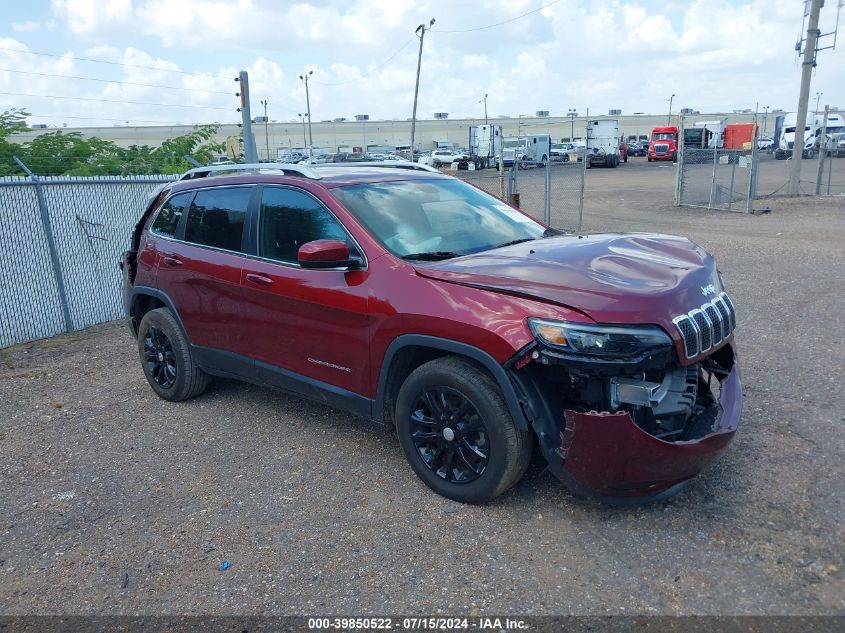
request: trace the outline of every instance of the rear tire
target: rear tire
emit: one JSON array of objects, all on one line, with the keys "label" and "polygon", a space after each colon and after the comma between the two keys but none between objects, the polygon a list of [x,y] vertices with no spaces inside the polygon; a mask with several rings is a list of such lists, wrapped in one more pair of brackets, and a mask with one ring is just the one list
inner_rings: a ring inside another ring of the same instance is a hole
[{"label": "rear tire", "polygon": [[169,401],[181,401],[197,396],[205,390],[208,382],[208,376],[195,362],[192,356],[190,346],[177,320],[168,308],[159,308],[146,313],[142,319],[138,331],[138,348],[144,374],[153,391],[162,398]]},{"label": "rear tire", "polygon": [[526,471],[531,457],[532,443],[530,433],[516,427],[497,384],[490,375],[470,361],[454,356],[446,356],[426,363],[412,372],[400,389],[396,402],[395,416],[400,445],[411,467],[427,486],[440,495],[464,503],[480,504],[500,495],[518,482]]}]

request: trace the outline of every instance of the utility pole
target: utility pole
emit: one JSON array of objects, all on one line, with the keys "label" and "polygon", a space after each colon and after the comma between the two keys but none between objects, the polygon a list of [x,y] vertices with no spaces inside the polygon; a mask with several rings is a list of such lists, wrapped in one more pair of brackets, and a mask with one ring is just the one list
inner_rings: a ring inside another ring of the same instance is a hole
[{"label": "utility pole", "polygon": [[810,0],[810,11],[808,25],[806,33],[806,42],[803,54],[802,71],[796,124],[787,196],[799,196],[799,188],[807,115],[809,94],[812,72],[815,66],[816,43],[819,32],[818,25],[822,0]]},{"label": "utility pole", "polygon": [[574,119],[577,115],[577,111],[574,109],[569,109],[567,114],[570,118],[571,122],[571,129],[570,142],[574,143]]},{"label": "utility pole", "polygon": [[819,106],[820,98],[823,94],[823,92],[816,92],[816,106],[814,112],[815,115],[817,115],[819,111]]},{"label": "utility pole", "polygon": [[269,162],[270,158],[269,136],[268,127],[268,116],[267,114],[268,100],[266,97],[265,100],[260,101],[260,102],[264,109],[265,140],[266,150],[267,156],[266,157]]},{"label": "utility pole", "polygon": [[248,163],[257,163],[258,159],[254,136],[252,130],[252,122],[250,110],[248,75],[247,71],[240,71],[238,78],[234,80],[239,83],[240,91],[235,95],[240,97],[241,101],[241,107],[237,110],[241,112],[242,118],[243,141],[244,147],[244,160]]},{"label": "utility pole", "polygon": [[313,69],[307,73],[298,77],[305,84],[307,105],[308,125],[309,140],[308,144],[309,160],[313,159],[313,139],[311,123],[310,97],[309,93],[308,80],[313,73]]},{"label": "utility pole", "polygon": [[483,99],[479,101],[479,103],[484,102],[485,122],[485,126],[489,125],[488,124],[487,102],[488,95],[486,92],[483,98]]},{"label": "utility pole", "polygon": [[672,105],[675,94],[674,93],[670,96],[669,103],[669,111],[667,119],[667,126],[671,125],[671,121]]},{"label": "utility pole", "polygon": [[299,113],[297,115],[301,118],[303,134],[303,147],[307,147],[306,131],[305,120],[307,116],[310,122],[310,118],[307,114]]},{"label": "utility pole", "polygon": [[764,106],[764,122],[763,131],[762,135],[765,136],[766,135],[767,123],[767,117],[768,111],[771,107],[767,105],[768,106]]},{"label": "utility pole", "polygon": [[[421,67],[421,59],[426,28],[425,24],[420,24],[415,31],[420,40],[416,78],[412,118],[412,123],[410,147],[410,160],[415,163],[414,157],[415,151],[415,131],[416,117],[418,98],[419,83]],[[430,29],[435,22],[435,18],[431,18],[428,28]]]}]

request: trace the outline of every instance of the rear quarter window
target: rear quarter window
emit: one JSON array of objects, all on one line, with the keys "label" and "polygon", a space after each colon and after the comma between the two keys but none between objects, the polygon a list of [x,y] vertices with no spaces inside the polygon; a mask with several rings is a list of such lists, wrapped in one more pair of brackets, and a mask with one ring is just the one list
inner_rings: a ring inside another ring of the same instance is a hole
[{"label": "rear quarter window", "polygon": [[185,231],[185,240],[197,244],[233,251],[241,251],[245,221],[249,204],[253,191],[253,187],[237,187],[235,188],[217,188],[197,191],[188,214]]},{"label": "rear quarter window", "polygon": [[174,236],[180,221],[187,205],[190,201],[193,192],[174,195],[163,203],[153,223],[152,228],[155,233],[167,236]]}]

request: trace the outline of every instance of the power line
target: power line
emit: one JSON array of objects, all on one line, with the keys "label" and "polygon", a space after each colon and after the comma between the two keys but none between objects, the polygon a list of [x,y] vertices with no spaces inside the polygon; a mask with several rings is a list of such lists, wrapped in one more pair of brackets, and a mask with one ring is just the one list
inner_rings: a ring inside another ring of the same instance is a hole
[{"label": "power line", "polygon": [[84,57],[68,57],[65,55],[61,55],[7,47],[2,47],[0,51],[9,51],[53,58],[62,59],[67,59],[97,63],[149,70],[201,77],[221,79],[231,79],[230,75],[216,75],[209,73],[198,73],[139,65]]},{"label": "power line", "polygon": [[21,96],[39,98],[61,99],[87,101],[114,103],[122,104],[141,105],[167,107],[188,108],[204,110],[219,110],[230,111],[233,109],[224,107],[212,106],[203,106],[187,104],[170,104],[146,102],[115,100],[100,98],[78,97],[74,97],[55,95],[41,95],[25,93],[5,92],[0,92],[1,95],[16,96]]},{"label": "power line", "polygon": [[347,84],[360,80],[379,70],[385,66],[402,52],[413,40],[415,36],[411,36],[405,43],[383,62],[374,68],[358,77],[345,81],[329,83],[330,82],[322,82],[314,81],[313,83],[326,86],[335,86]]},{"label": "power line", "polygon": [[493,28],[513,22],[540,11],[561,1],[559,0],[553,0],[535,9],[526,12],[513,18],[496,23],[474,28],[458,30],[446,30],[436,29],[436,33],[465,33],[484,30]]},{"label": "power line", "polygon": [[[50,114],[46,115],[40,114],[31,114],[27,118],[69,119],[80,120],[97,120],[117,122],[127,122],[125,121],[144,123],[155,123],[174,126],[190,125],[192,124],[178,123],[171,121],[137,119],[132,117],[124,118],[94,117],[90,117],[61,114]],[[123,126],[115,126],[119,128]]]},{"label": "power line", "polygon": [[0,68],[0,72],[6,72],[40,76],[58,78],[72,79],[108,83],[145,87],[193,92],[203,92],[208,93],[230,95],[234,93],[229,92],[194,88],[190,88],[150,84],[122,81],[96,78],[76,76],[45,73],[4,68]]}]

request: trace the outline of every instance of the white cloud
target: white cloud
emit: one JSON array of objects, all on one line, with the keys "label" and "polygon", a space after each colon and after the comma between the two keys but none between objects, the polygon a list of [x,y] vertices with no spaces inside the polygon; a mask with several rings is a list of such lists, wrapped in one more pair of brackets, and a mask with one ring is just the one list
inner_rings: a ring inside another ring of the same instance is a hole
[{"label": "white cloud", "polygon": [[[560,116],[569,108],[600,113],[619,106],[625,111],[664,111],[670,94],[676,94],[674,106],[714,111],[768,105],[790,109],[796,107],[800,68],[792,46],[801,24],[801,4],[792,0],[697,0],[659,5],[641,0],[565,0],[497,28],[451,33],[508,20],[538,7],[545,0],[482,0],[444,4],[435,0],[334,0],[282,3],[265,0],[52,0],[53,16],[75,47],[60,59],[0,51],[0,67],[42,73],[104,78],[103,83],[0,72],[0,85],[4,91],[111,99],[122,103],[18,98],[17,103],[41,114],[177,122],[237,120],[234,76],[244,66],[250,73],[254,112],[260,99],[268,98],[270,119],[289,120],[305,109],[305,88],[297,78],[304,68],[313,69],[310,94],[314,121],[367,113],[374,118],[408,118],[412,108],[418,41],[413,35],[414,26],[436,16],[436,26],[426,35],[418,113],[425,118],[436,112],[483,117],[483,94],[491,116],[548,110]],[[822,51],[813,84],[832,104],[845,106],[845,82],[841,82],[842,51]],[[14,40],[0,40],[0,48],[24,48],[27,30]],[[105,59],[125,66],[93,65],[78,57]],[[135,105],[127,101],[169,104],[173,107]]]},{"label": "white cloud", "polygon": [[12,31],[23,33],[30,32],[38,30],[42,27],[42,23],[37,21],[26,21],[18,23],[12,23]]}]

